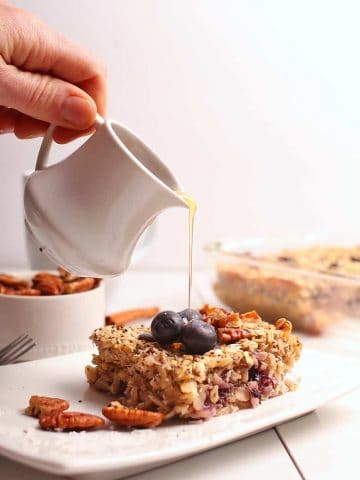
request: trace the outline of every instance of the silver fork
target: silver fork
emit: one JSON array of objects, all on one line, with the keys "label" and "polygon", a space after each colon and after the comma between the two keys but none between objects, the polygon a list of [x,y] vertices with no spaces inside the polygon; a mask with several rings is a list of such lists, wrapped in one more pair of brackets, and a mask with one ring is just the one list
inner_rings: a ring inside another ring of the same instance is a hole
[{"label": "silver fork", "polygon": [[28,336],[27,334],[23,334],[14,340],[4,347],[0,349],[0,365],[6,365],[14,363],[34,347],[37,346],[33,339]]}]

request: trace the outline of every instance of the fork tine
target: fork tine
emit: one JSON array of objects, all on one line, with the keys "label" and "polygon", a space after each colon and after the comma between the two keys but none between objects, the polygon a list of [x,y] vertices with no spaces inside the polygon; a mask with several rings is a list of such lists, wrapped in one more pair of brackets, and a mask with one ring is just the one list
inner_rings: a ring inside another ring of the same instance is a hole
[{"label": "fork tine", "polygon": [[27,334],[23,334],[18,337],[10,343],[1,349],[0,350],[0,357],[5,354],[14,347],[20,342],[28,338],[28,336]]},{"label": "fork tine", "polygon": [[36,343],[34,342],[29,344],[25,347],[17,354],[14,356],[10,357],[10,359],[4,364],[15,363],[17,359],[24,355],[34,347],[36,346]]},{"label": "fork tine", "polygon": [[0,361],[3,365],[4,364],[12,363],[13,359],[13,358],[17,357],[18,358],[17,354],[22,351],[33,343],[34,343],[32,339],[26,335],[26,339],[25,337],[22,342],[16,344],[11,350],[7,351],[4,355],[0,357]]},{"label": "fork tine", "polygon": [[6,358],[15,354],[20,350],[26,345],[33,340],[26,336],[25,338],[15,344],[14,344],[12,348],[7,350],[1,357],[1,358],[5,360]]}]

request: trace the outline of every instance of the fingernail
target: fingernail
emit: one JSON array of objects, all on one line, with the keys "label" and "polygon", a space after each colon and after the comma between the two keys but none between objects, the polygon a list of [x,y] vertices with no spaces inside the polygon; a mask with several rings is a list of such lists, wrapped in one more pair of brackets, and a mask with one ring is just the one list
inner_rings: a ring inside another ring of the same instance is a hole
[{"label": "fingernail", "polygon": [[83,98],[78,96],[68,96],[62,104],[61,111],[64,120],[72,126],[76,128],[83,129],[90,127],[94,120],[96,112],[94,103],[89,100]]}]

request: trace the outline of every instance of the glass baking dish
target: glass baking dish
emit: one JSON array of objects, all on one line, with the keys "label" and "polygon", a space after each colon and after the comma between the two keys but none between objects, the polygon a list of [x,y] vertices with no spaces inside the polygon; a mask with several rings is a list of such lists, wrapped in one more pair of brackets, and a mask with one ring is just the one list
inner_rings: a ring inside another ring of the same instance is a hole
[{"label": "glass baking dish", "polygon": [[256,310],[264,320],[271,322],[284,316],[291,321],[295,329],[315,334],[319,334],[326,330],[327,326],[344,317],[360,317],[360,247],[342,243],[316,240],[313,236],[301,240],[297,239],[248,239],[241,241],[216,241],[206,245],[205,250],[209,256],[212,273],[212,285],[215,293],[221,302],[234,310],[241,312]]}]

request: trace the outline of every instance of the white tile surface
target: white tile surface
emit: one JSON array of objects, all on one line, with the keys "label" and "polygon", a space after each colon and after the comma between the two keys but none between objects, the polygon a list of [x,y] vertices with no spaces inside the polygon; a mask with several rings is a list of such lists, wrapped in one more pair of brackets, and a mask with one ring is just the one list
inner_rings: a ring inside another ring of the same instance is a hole
[{"label": "white tile surface", "polygon": [[[129,477],[133,480],[166,480],[170,479],[179,480],[208,480],[212,479],[233,480],[238,480],[240,476],[254,479],[269,478],[268,470],[270,461],[276,465],[277,475],[277,480],[298,480],[300,477],[273,429],[251,437],[178,462],[137,475]],[[15,480],[52,480],[65,478],[41,472],[0,457],[0,478]]]},{"label": "white tile surface", "polygon": [[277,427],[293,456],[301,467],[302,472],[307,480],[354,480],[359,478],[359,466],[360,396],[360,388],[357,391],[321,408],[310,414]]},{"label": "white tile surface", "polygon": [[[341,478],[348,480],[359,478],[357,465],[358,461],[360,421],[360,388],[354,392],[323,407],[310,414],[277,427],[278,431],[307,480],[337,480]],[[299,335],[305,345],[316,350],[344,356],[344,361],[351,357],[358,361],[360,357],[360,322],[352,319],[345,319],[344,321],[333,326],[322,336]],[[200,289],[200,296],[203,301],[217,302],[216,298],[211,289],[211,283],[207,274],[200,272],[196,276]],[[357,377],[360,378],[360,370]]]},{"label": "white tile surface", "polygon": [[300,477],[277,437],[273,429],[265,432],[231,444],[161,468],[132,477],[132,480],[166,480],[170,479],[203,480],[217,479],[228,480],[239,480],[240,478],[255,479],[269,478],[269,461],[276,466],[276,479],[296,480]]},{"label": "white tile surface", "polygon": [[[360,427],[360,390],[321,408],[313,413],[282,425],[278,429],[287,447],[298,464],[307,480],[335,480],[342,478],[349,480],[357,478],[358,434]],[[269,478],[276,468],[276,480],[300,478],[284,448],[272,429],[249,438],[146,473],[132,477],[137,480],[146,480],[171,478],[178,479],[184,478],[200,480],[213,478],[238,479],[239,475],[248,478]],[[158,304],[163,308],[182,308],[186,302],[186,274],[174,272],[129,272],[121,281],[121,286],[109,306],[109,311],[116,308],[128,308],[146,305]],[[356,323],[351,322],[351,328],[342,338],[339,330],[324,341],[309,338],[308,342],[313,348],[353,356],[358,354],[356,347],[359,337],[359,328]],[[0,457],[0,477],[16,480],[47,480],[60,478],[38,472]],[[198,305],[205,301],[214,302],[206,275],[195,272],[195,284],[194,305]]]},{"label": "white tile surface", "polygon": [[65,477],[56,476],[51,474],[48,474],[26,466],[14,462],[10,460],[0,456],[0,478],[8,480],[44,480],[65,479]]}]

